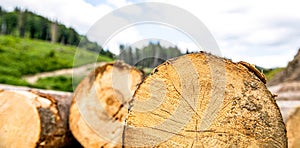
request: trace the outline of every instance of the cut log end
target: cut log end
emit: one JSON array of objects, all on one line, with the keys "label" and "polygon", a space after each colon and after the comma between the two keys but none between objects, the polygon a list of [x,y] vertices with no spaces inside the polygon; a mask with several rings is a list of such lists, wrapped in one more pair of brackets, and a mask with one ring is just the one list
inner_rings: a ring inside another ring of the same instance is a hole
[{"label": "cut log end", "polygon": [[[8,91],[2,91],[0,94],[0,105],[1,103],[0,112],[0,120],[1,118],[0,125],[0,147],[16,147],[20,146],[29,147],[35,147],[39,140],[41,131],[41,124],[37,110],[35,105],[31,103],[29,99],[25,99],[24,100],[25,96],[20,94]],[[18,140],[15,139],[18,137]]]},{"label": "cut log end", "polygon": [[287,134],[289,147],[294,148],[300,147],[300,134],[299,136],[300,130],[299,124],[300,122],[300,106],[299,106],[294,109],[294,110],[290,115],[288,119],[286,124],[287,130]]},{"label": "cut log end", "polygon": [[58,109],[56,100],[49,95],[37,92],[23,91],[5,91],[0,92],[0,104],[2,104],[0,108],[0,142],[0,147],[20,147],[18,146],[27,147],[62,147],[67,145],[74,140],[71,135],[68,135],[67,121],[66,117],[62,117],[59,112],[64,112]]},{"label": "cut log end", "polygon": [[135,92],[132,106],[127,119],[126,118],[127,125],[124,131],[123,143],[125,147],[137,146],[156,147],[172,147],[176,146],[183,147],[245,147],[249,146],[258,147],[287,147],[287,141],[285,128],[280,111],[271,93],[267,89],[263,77],[258,74],[244,64],[237,64],[225,59],[204,53],[196,53],[182,56],[178,58],[168,61],[157,67],[151,75],[147,77]]},{"label": "cut log end", "polygon": [[124,121],[128,111],[128,102],[131,98],[137,86],[141,81],[143,77],[141,72],[134,68],[126,64],[119,62],[115,63],[109,63],[97,68],[88,76],[83,80],[80,83],[74,93],[74,96],[70,111],[70,127],[73,134],[78,141],[85,147],[112,147],[121,146],[121,140]]}]

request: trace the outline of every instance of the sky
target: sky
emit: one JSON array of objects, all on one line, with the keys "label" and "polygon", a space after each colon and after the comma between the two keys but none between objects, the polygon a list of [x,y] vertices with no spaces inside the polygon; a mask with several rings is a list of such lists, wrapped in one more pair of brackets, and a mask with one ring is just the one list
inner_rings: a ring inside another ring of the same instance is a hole
[{"label": "sky", "polygon": [[[152,0],[148,2],[159,2],[173,5],[183,9],[195,16],[204,23],[215,39],[223,56],[234,61],[244,61],[261,66],[266,68],[283,67],[292,59],[300,47],[300,10],[297,0],[228,0],[224,1],[220,0],[161,0]],[[39,0],[0,0],[0,6],[7,10],[12,10],[17,6],[35,12],[52,20],[56,20],[66,25],[66,26],[75,28],[79,33],[84,35],[88,33],[94,24],[103,17],[119,8],[133,4],[148,1],[134,0]],[[117,54],[119,51],[119,44],[124,44],[131,45],[147,38],[158,38],[178,46],[184,53],[188,48],[190,52],[200,50],[187,35],[171,27],[163,25],[147,24],[140,25],[130,26],[119,31],[112,36],[108,43],[102,46]],[[138,13],[146,10],[134,11]],[[157,15],[165,15],[163,13]]]}]

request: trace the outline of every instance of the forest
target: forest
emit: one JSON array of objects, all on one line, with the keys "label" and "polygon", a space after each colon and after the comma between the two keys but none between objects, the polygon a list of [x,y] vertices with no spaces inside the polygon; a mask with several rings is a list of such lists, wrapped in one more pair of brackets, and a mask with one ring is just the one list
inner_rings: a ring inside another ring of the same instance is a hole
[{"label": "forest", "polygon": [[141,67],[141,68],[145,67],[149,68],[153,68],[164,62],[165,60],[182,55],[183,55],[177,46],[173,47],[167,47],[161,46],[160,42],[155,43],[151,42],[148,45],[141,48],[134,48],[130,46],[126,46],[122,44],[120,45],[119,50],[120,48],[119,60],[125,61],[128,64],[134,66]]},{"label": "forest", "polygon": [[15,37],[35,39],[41,40],[48,41],[52,43],[61,43],[59,44],[78,46],[80,43],[80,47],[92,51],[100,51],[100,54],[113,58],[114,55],[108,50],[104,50],[101,46],[94,42],[89,41],[87,37],[84,36],[77,33],[74,28],[65,26],[57,21],[52,21],[42,16],[36,14],[26,9],[22,10],[16,7],[13,12],[9,12],[5,10],[0,6],[0,35],[10,35]]}]

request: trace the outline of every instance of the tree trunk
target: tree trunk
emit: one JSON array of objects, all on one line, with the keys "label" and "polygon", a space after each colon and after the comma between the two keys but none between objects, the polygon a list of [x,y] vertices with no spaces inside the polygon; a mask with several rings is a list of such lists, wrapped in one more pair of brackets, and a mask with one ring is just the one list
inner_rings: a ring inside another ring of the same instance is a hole
[{"label": "tree trunk", "polygon": [[131,99],[134,92],[137,86],[142,80],[142,73],[126,64],[117,62],[103,65],[103,66],[97,68],[80,82],[74,93],[73,101],[70,110],[70,128],[75,138],[85,147],[93,148],[94,147],[121,147],[121,141],[124,121],[128,111],[128,100]]},{"label": "tree trunk", "polygon": [[123,146],[126,147],[226,147],[287,147],[287,142],[285,126],[280,112],[273,95],[269,92],[264,83],[265,81],[264,76],[252,66],[245,62],[233,63],[232,61],[201,52],[201,53],[190,54],[169,60],[156,68],[139,86],[134,95],[124,129],[123,134]]},{"label": "tree trunk", "polygon": [[50,31],[51,35],[51,43],[56,43],[57,42],[57,38],[58,30],[57,22],[53,22],[55,23],[51,23]]},{"label": "tree trunk", "polygon": [[26,148],[41,147],[51,147],[80,146],[75,140],[68,129],[68,115],[71,97],[70,95],[53,95],[51,96],[47,94],[41,93],[37,91],[11,90],[2,90],[0,93],[0,147],[22,147]]}]

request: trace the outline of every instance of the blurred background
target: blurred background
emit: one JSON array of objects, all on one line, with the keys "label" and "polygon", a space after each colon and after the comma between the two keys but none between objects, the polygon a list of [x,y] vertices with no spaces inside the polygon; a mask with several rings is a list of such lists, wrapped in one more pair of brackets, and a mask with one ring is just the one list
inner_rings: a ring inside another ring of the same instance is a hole
[{"label": "blurred background", "polygon": [[[260,71],[265,74],[267,81],[267,86],[272,93],[277,95],[276,100],[286,123],[289,119],[291,114],[295,114],[288,130],[288,136],[295,131],[293,136],[299,141],[300,137],[297,133],[300,115],[300,93],[300,11],[297,0],[243,0],[228,0],[224,1],[216,0],[205,1],[201,0],[153,0],[149,1],[137,0],[0,0],[0,88],[35,88],[69,92],[73,92],[73,88],[77,86],[81,79],[97,65],[118,60],[121,60],[142,70],[148,75],[154,67],[168,59],[182,55],[200,51],[201,49],[195,44],[191,38],[173,27],[161,24],[145,24],[133,25],[115,33],[105,45],[99,43],[95,38],[91,38],[87,35],[94,24],[104,16],[123,6],[145,2],[159,2],[169,4],[183,9],[196,17],[203,22],[218,44],[222,56],[235,62],[244,61],[254,65]],[[148,9],[138,7],[128,15],[143,15]],[[164,17],[169,17],[168,10],[160,10],[157,15]],[[81,58],[75,62],[73,58],[77,56]],[[96,32],[101,36],[101,32]],[[189,24],[190,22],[182,22]]]},{"label": "blurred background", "polygon": [[[122,60],[129,64],[136,66],[148,73],[157,65],[170,58],[189,53],[200,51],[190,38],[173,28],[157,24],[145,24],[133,26],[123,30],[114,35],[106,45],[101,45],[95,40],[89,38],[85,35],[95,23],[104,16],[121,7],[147,1],[131,0],[46,0],[41,1],[35,0],[0,0],[0,83],[4,84],[15,85],[72,92],[72,67],[83,74],[73,75],[77,78],[74,82],[76,86],[84,75],[93,67],[95,62],[110,62],[116,60]],[[191,1],[163,0],[154,2],[163,2],[184,9],[201,20],[211,32],[219,46],[222,56],[231,59],[236,62],[245,61],[253,64],[267,76],[269,87],[288,82],[296,82],[300,80],[297,54],[300,46],[300,11],[295,0],[283,1],[239,1],[235,0],[223,1]],[[74,56],[79,48],[84,60],[74,63]],[[138,9],[133,13],[141,13],[146,10]],[[167,16],[167,12],[156,15]],[[158,54],[160,58],[152,59],[147,57],[157,57]],[[92,57],[98,56],[96,60]],[[141,42],[137,42],[147,38]],[[156,40],[156,38],[164,40]]]}]

